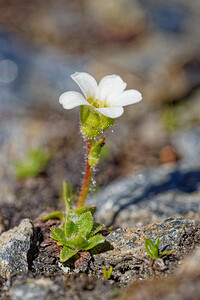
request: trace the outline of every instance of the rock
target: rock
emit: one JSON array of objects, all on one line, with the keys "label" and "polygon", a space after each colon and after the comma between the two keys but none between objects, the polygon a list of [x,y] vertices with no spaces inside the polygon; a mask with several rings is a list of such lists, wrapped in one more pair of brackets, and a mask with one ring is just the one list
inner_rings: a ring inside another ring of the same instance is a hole
[{"label": "rock", "polygon": [[119,288],[115,287],[108,281],[104,281],[100,279],[89,276],[85,274],[71,274],[73,275],[61,276],[57,277],[52,280],[48,278],[36,279],[16,279],[13,284],[11,288],[7,294],[9,300],[19,300],[23,299],[32,300],[46,300],[44,299],[53,300],[62,300],[66,299],[75,300],[81,299],[86,300],[90,300],[94,299],[99,300],[105,300],[118,299],[121,294]]},{"label": "rock", "polygon": [[[97,254],[93,249],[93,259],[90,264],[87,274],[75,274],[72,267],[70,275],[63,274],[59,265],[54,262],[55,272],[51,274],[51,279],[47,269],[52,267],[47,265],[45,260],[40,262],[46,269],[46,274],[50,278],[41,278],[39,271],[31,270],[26,274],[26,272],[18,273],[10,279],[11,287],[4,291],[4,295],[10,300],[27,299],[35,299],[40,300],[47,299],[79,299],[81,294],[82,299],[117,299],[121,296],[120,288],[134,281],[137,286],[137,281],[151,278],[156,275],[160,277],[169,277],[176,272],[177,266],[183,261],[184,257],[192,251],[195,247],[200,245],[200,226],[197,221],[180,218],[170,218],[161,223],[156,223],[140,228],[133,227],[125,229],[119,228],[113,231],[106,236],[106,244],[104,244],[97,250],[105,251],[105,247],[111,250]],[[171,255],[164,258],[156,260],[151,269],[150,260],[145,250],[144,243],[145,238],[149,238],[154,241],[160,236],[160,250],[164,249],[173,251]],[[199,253],[195,254],[190,269],[187,265],[182,264],[183,270],[181,274],[185,272],[185,267],[192,275],[198,274],[198,267],[196,273],[192,274],[195,267],[195,261],[199,261]],[[110,280],[103,282],[103,273],[104,267],[108,270],[112,265],[113,271]],[[11,236],[10,232],[16,231],[25,224],[31,228],[29,220],[23,220],[19,227],[2,234]],[[46,239],[43,246],[47,245],[46,252],[49,248]],[[31,264],[38,260],[36,256]],[[27,264],[23,269],[28,270]],[[21,257],[26,256],[22,252]],[[14,254],[19,255],[20,251]],[[17,260],[22,259],[17,256]],[[41,274],[45,277],[45,273]]]},{"label": "rock", "polygon": [[33,256],[35,247],[34,242],[34,229],[32,224],[29,219],[23,219],[19,225],[8,231],[1,234],[0,239],[0,276],[6,279],[19,272],[26,272],[30,267],[32,256]]},{"label": "rock", "polygon": [[112,266],[113,268],[112,277],[118,284],[123,286],[128,284],[133,281],[150,278],[152,277],[152,270],[150,266],[150,259],[145,249],[144,242],[146,238],[151,239],[154,243],[159,236],[160,240],[160,244],[159,249],[172,250],[172,255],[166,257],[162,260],[155,260],[154,273],[159,276],[170,276],[170,274],[174,272],[177,266],[185,256],[193,250],[195,246],[200,244],[200,226],[197,221],[182,219],[184,218],[170,218],[161,223],[157,223],[146,226],[140,229],[138,228],[130,228],[124,229],[120,228],[112,231],[106,238],[106,241],[110,243],[113,247],[113,249],[97,255],[94,254],[94,259],[93,266],[91,266],[92,272],[99,276],[102,276],[103,269],[105,266],[107,270]]},{"label": "rock", "polygon": [[35,279],[37,280],[31,279],[28,280],[24,282],[22,286],[21,282],[16,282],[11,288],[8,294],[12,300],[19,300],[23,299],[30,300],[41,300],[46,299],[47,295],[53,293],[55,298],[55,294],[59,294],[58,293],[59,286],[54,284],[53,281],[47,278],[42,278],[40,279]]},{"label": "rock", "polygon": [[191,169],[183,165],[166,165],[158,168],[145,170],[135,175],[131,175],[114,181],[106,187],[98,194],[90,199],[88,202],[97,205],[97,212],[96,216],[99,222],[103,222],[107,225],[113,224],[124,227],[136,225],[139,226],[153,222],[163,220],[168,217],[175,216],[192,216],[198,219],[200,208],[199,194],[200,190],[200,175],[199,168]]},{"label": "rock", "polygon": [[138,173],[115,180],[104,188],[97,194],[93,196],[88,200],[88,204],[93,204],[97,206],[97,211],[96,216],[98,221],[105,223],[107,225],[116,225],[122,227],[134,226],[135,225],[140,226],[157,221],[161,221],[169,217],[176,216],[181,216],[199,219],[200,205],[199,195],[200,191],[200,154],[199,150],[200,140],[200,129],[198,127],[183,131],[178,131],[172,135],[172,144],[177,154],[181,157],[181,161],[175,164],[168,164],[155,168],[146,169],[144,168]]},{"label": "rock", "polygon": [[141,300],[145,299],[150,300],[160,300],[158,299],[168,300],[175,299],[180,300],[187,299],[194,300],[199,299],[200,289],[199,283],[200,269],[200,248],[197,248],[191,255],[184,260],[182,264],[178,269],[175,276],[171,279],[162,279],[156,278],[148,282],[139,283],[135,283],[131,285],[125,293],[121,300]]}]

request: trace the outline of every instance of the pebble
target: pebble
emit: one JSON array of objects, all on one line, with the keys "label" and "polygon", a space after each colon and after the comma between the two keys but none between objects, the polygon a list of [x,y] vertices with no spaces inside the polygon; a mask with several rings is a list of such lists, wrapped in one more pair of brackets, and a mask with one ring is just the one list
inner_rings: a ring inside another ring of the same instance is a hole
[{"label": "pebble", "polygon": [[13,275],[22,272],[28,271],[29,267],[31,251],[34,235],[34,229],[32,224],[29,219],[23,219],[20,224],[12,229],[1,234],[0,239],[0,276],[4,278],[9,279]]}]

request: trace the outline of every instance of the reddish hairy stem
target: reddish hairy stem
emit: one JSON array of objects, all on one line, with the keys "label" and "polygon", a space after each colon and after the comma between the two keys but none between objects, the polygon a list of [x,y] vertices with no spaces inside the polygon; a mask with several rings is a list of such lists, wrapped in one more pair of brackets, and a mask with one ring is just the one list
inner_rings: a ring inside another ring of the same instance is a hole
[{"label": "reddish hairy stem", "polygon": [[92,142],[93,141],[89,140],[87,142],[87,155],[86,160],[85,173],[83,182],[80,194],[77,202],[76,207],[77,208],[84,206],[84,204],[86,200],[88,194],[91,181],[92,175],[92,169],[88,162],[89,154],[90,151],[92,147]]}]

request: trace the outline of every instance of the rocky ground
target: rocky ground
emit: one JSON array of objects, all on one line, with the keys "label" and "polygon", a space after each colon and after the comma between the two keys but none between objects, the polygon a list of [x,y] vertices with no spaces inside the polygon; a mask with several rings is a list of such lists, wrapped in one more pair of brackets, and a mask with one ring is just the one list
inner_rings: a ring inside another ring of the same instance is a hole
[{"label": "rocky ground", "polygon": [[[199,299],[200,255],[200,107],[199,2],[194,0],[191,4],[184,0],[177,0],[168,2],[143,0],[98,1],[94,0],[79,1],[61,1],[57,4],[50,0],[47,5],[38,0],[34,4],[23,1],[1,1],[0,6],[0,61],[5,58],[12,60],[15,66],[5,75],[0,71],[0,166],[0,297],[5,300],[30,299],[42,300],[47,299],[167,299]],[[57,100],[62,91],[75,89],[68,75],[79,70],[90,72],[98,79],[107,74],[118,73],[128,84],[128,88],[135,88],[142,92],[144,100],[140,103],[126,108],[124,115],[115,122],[112,130],[106,134],[106,144],[101,161],[95,173],[93,186],[87,203],[97,205],[96,220],[105,224],[103,234],[107,242],[90,253],[82,252],[77,260],[62,264],[58,261],[60,248],[50,237],[50,228],[58,224],[58,220],[42,222],[39,215],[63,208],[61,197],[61,186],[64,178],[73,187],[75,200],[81,184],[81,173],[84,168],[84,144],[79,133],[78,109],[62,112]],[[23,161],[30,150],[39,148],[48,151],[51,156],[47,165],[37,176],[21,179],[16,176],[15,163],[19,160]],[[172,253],[162,258],[152,261],[145,250],[144,243],[145,237],[155,242],[160,237],[160,250],[165,249]],[[105,281],[103,270],[113,267],[111,277]],[[12,83],[12,71],[17,67],[17,78]]]},{"label": "rocky ground", "polygon": [[[60,249],[49,236],[51,227],[57,225],[58,221],[52,220],[45,223],[38,218],[34,219],[42,208],[36,208],[40,200],[45,210],[45,199],[56,199],[51,191],[46,185],[49,179],[47,175],[22,181],[16,187],[19,202],[17,207],[13,204],[1,204],[1,211],[3,216],[1,226],[3,232],[0,237],[0,259],[1,267],[0,271],[2,299],[60,299],[127,299],[140,299],[144,298],[151,299],[169,299],[178,295],[179,299],[197,299],[199,291],[198,279],[199,275],[199,249],[200,245],[199,200],[200,183],[199,166],[199,155],[200,131],[198,127],[187,131],[174,133],[172,139],[173,145],[182,157],[182,162],[169,164],[144,170],[138,174],[130,175],[114,181],[89,199],[87,203],[92,203],[97,205],[96,219],[111,227],[105,233],[106,243],[91,252],[91,256],[83,252],[75,265],[72,260],[62,265],[59,261],[59,253]],[[155,261],[153,265],[144,247],[144,239],[148,238],[155,242],[158,236],[160,240],[160,248],[172,251],[171,255]],[[113,266],[112,274],[109,280],[104,281],[103,272],[104,268],[108,269]],[[25,203],[29,194],[34,209],[30,210]],[[188,138],[191,146],[195,144],[192,158],[188,151]],[[61,203],[54,204],[50,202],[51,209],[61,207]],[[27,215],[33,219],[24,219],[20,222],[20,218]],[[4,231],[19,222],[21,223],[12,229]],[[190,289],[186,289],[189,284]]]}]

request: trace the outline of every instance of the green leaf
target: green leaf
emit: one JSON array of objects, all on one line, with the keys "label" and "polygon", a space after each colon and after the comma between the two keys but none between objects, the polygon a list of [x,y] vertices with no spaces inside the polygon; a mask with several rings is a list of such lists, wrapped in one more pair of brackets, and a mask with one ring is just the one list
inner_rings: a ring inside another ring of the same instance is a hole
[{"label": "green leaf", "polygon": [[65,234],[63,230],[60,228],[56,227],[51,229],[52,232],[51,237],[55,240],[61,244],[64,244],[62,245],[68,246],[68,242],[65,236]]},{"label": "green leaf", "polygon": [[104,137],[100,139],[91,149],[89,153],[88,162],[91,167],[95,167],[98,163],[100,159],[100,156],[102,148],[105,144],[105,137]]},{"label": "green leaf", "polygon": [[84,250],[86,245],[87,245],[88,241],[84,236],[78,235],[77,236],[70,238],[69,241],[68,246],[75,250]]},{"label": "green leaf", "polygon": [[50,213],[44,216],[41,220],[44,222],[50,219],[59,219],[60,221],[64,221],[65,217],[64,219],[64,213],[61,211],[56,211],[51,213]]},{"label": "green leaf", "polygon": [[78,232],[78,228],[77,223],[76,225],[73,221],[69,221],[65,223],[65,236],[68,238],[70,238],[72,235],[77,233]]},{"label": "green leaf", "polygon": [[66,216],[66,222],[73,221],[75,223],[77,223],[79,217],[80,216],[73,211],[70,211]]},{"label": "green leaf", "polygon": [[159,236],[156,241],[155,245],[159,250]]},{"label": "green leaf", "polygon": [[78,251],[73,250],[68,247],[64,246],[61,251],[60,256],[60,261],[63,262],[67,261],[68,259],[75,255]]},{"label": "green leaf", "polygon": [[19,161],[15,163],[15,172],[17,177],[20,178],[24,179],[25,178],[32,177],[36,176],[43,171],[46,165],[49,161],[50,159],[50,155],[47,151],[40,149],[37,149],[33,150],[28,153],[23,161]]},{"label": "green leaf", "polygon": [[65,204],[65,208],[66,212],[70,211],[70,194],[71,190],[69,186],[67,184],[65,180],[63,182],[63,199]]},{"label": "green leaf", "polygon": [[86,247],[84,247],[84,250],[88,250],[93,248],[98,245],[98,244],[103,243],[105,242],[105,238],[101,235],[96,235],[94,236],[89,239]]},{"label": "green leaf", "polygon": [[112,265],[109,269],[108,271],[104,266],[103,272],[104,280],[108,280],[111,276],[112,274],[113,268]]},{"label": "green leaf", "polygon": [[94,214],[96,210],[96,206],[84,206],[82,207],[81,207],[77,209],[69,211],[66,216],[66,222],[70,221],[74,221],[72,222],[77,223],[79,219],[80,215],[81,215],[87,212],[91,212],[92,216]]},{"label": "green leaf", "polygon": [[93,227],[93,219],[92,215],[90,211],[87,212],[79,216],[77,224],[78,228],[79,235],[81,234],[85,236],[86,237],[88,237]]},{"label": "green leaf", "polygon": [[94,205],[92,206],[85,206],[78,208],[74,210],[74,213],[80,215],[86,212],[90,211],[92,214],[93,216],[96,210],[96,206]]},{"label": "green leaf", "polygon": [[159,250],[150,239],[145,239],[145,247],[146,251],[151,258],[154,259],[158,258],[159,256]]},{"label": "green leaf", "polygon": [[93,227],[90,233],[90,237],[91,237],[103,229],[104,226],[98,223],[94,223]]},{"label": "green leaf", "polygon": [[159,253],[159,258],[161,258],[165,256],[171,255],[172,253],[172,251],[163,251],[163,253],[162,251],[160,255]]}]

